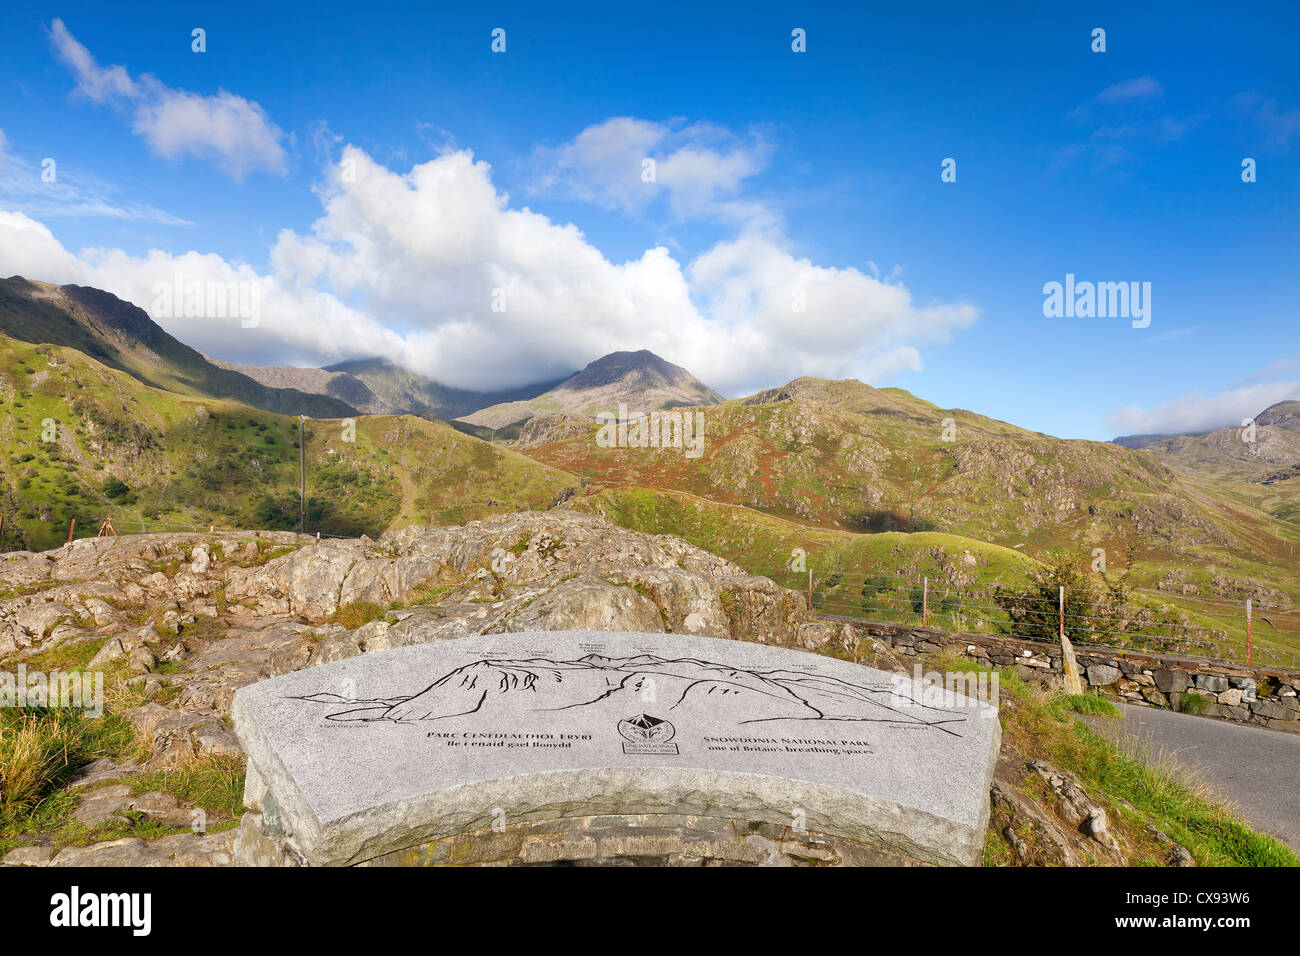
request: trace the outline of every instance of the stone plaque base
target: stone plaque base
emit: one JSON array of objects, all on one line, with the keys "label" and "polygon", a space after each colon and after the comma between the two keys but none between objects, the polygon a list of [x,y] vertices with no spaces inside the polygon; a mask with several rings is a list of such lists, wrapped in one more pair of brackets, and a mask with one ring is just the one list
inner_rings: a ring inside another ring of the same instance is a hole
[{"label": "stone plaque base", "polygon": [[[930,865],[883,847],[777,825],[713,817],[644,814],[627,816],[587,816],[463,833],[381,855],[358,866],[412,867],[433,866],[921,866]],[[306,864],[287,838],[270,833],[262,815],[250,812],[243,817],[235,842],[235,864],[242,866],[301,866]]]}]

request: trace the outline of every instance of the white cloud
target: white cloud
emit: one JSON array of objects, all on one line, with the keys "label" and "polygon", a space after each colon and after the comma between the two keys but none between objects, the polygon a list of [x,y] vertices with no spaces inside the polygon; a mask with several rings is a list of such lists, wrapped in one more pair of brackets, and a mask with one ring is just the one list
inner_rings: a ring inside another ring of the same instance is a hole
[{"label": "white cloud", "polygon": [[87,48],[72,35],[60,19],[54,19],[49,32],[57,54],[76,76],[79,91],[95,102],[132,112],[132,130],[145,139],[154,153],[171,159],[189,154],[197,158],[214,160],[226,173],[237,180],[258,169],[282,175],[287,171],[287,158],[281,142],[285,136],[258,104],[223,90],[211,97],[169,87],[147,73],[134,80],[123,66],[101,67]]},{"label": "white cloud", "polygon": [[1235,112],[1253,120],[1264,137],[1263,145],[1271,149],[1285,149],[1293,137],[1300,133],[1300,109],[1283,112],[1274,98],[1265,99],[1258,91],[1244,91],[1234,96],[1229,104]]},{"label": "white cloud", "polygon": [[1300,400],[1300,381],[1278,381],[1251,385],[1208,396],[1199,391],[1193,391],[1149,410],[1129,405],[1108,415],[1107,424],[1118,435],[1196,433],[1232,426],[1239,426],[1244,419],[1253,418],[1270,405],[1287,400]]},{"label": "white cloud", "polygon": [[1143,76],[1119,82],[1104,89],[1096,97],[1097,102],[1108,105],[1130,102],[1135,100],[1158,99],[1164,94],[1160,83],[1150,76]]},{"label": "white cloud", "polygon": [[[318,190],[324,210],[307,233],[282,230],[269,252],[259,328],[243,329],[234,321],[154,317],[178,338],[219,358],[262,363],[326,363],[346,357],[381,354],[449,385],[480,389],[516,385],[565,373],[613,350],[647,348],[687,368],[724,393],[737,394],[780,383],[802,374],[873,379],[920,365],[919,347],[943,341],[976,318],[977,309],[965,304],[918,307],[897,280],[882,281],[852,268],[823,267],[794,254],[780,235],[748,232],[712,247],[685,267],[661,246],[623,263],[610,262],[573,224],[559,224],[526,208],[514,210],[492,182],[490,167],[465,150],[449,152],[404,172],[388,169],[354,146],[347,146]],[[252,267],[193,251],[177,257],[157,250],[136,258],[114,249],[68,253],[40,223],[14,213],[0,220],[0,261],[24,263],[13,270],[34,278],[97,285],[150,310],[154,285],[182,272],[189,280],[259,279]],[[807,308],[795,311],[799,292]]]},{"label": "white cloud", "polygon": [[0,275],[9,276],[16,275],[60,283],[83,283],[87,273],[83,263],[74,255],[65,250],[47,227],[22,213],[0,210]]},{"label": "white cloud", "polygon": [[0,129],[0,204],[12,211],[20,211],[39,218],[66,216],[108,218],[129,221],[143,221],[175,226],[190,226],[194,224],[153,206],[119,202],[116,198],[117,188],[83,169],[65,163],[56,165],[54,182],[45,182],[42,165],[31,159],[6,150],[5,134]]},{"label": "white cloud", "polygon": [[[662,199],[675,219],[718,219],[751,226],[774,224],[775,217],[763,204],[736,198],[743,184],[766,168],[772,149],[756,131],[741,140],[723,128],[705,122],[686,125],[680,121],[658,123],[632,117],[615,117],[585,128],[571,141],[557,148],[538,148],[533,156],[537,185],[533,192],[561,194],[632,214],[640,214]],[[654,160],[654,180],[647,182],[645,160]]]}]

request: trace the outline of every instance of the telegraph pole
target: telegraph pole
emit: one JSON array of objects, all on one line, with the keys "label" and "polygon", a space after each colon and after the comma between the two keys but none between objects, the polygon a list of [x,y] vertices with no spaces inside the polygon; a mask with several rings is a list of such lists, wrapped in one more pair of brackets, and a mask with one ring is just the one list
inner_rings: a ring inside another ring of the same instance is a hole
[{"label": "telegraph pole", "polygon": [[306,449],[305,416],[300,414],[300,532],[305,534],[305,453]]},{"label": "telegraph pole", "polygon": [[1252,628],[1252,600],[1248,598],[1245,603],[1246,621],[1246,662],[1249,667],[1252,663],[1253,639]]}]

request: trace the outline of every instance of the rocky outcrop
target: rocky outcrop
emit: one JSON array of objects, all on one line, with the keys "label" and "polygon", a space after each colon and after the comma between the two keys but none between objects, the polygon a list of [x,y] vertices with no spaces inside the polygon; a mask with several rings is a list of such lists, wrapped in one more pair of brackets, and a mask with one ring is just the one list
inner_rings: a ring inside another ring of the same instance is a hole
[{"label": "rocky outcrop", "polygon": [[[228,723],[230,702],[237,688],[266,677],[363,653],[477,634],[576,629],[682,633],[815,649],[845,638],[839,629],[811,619],[800,596],[672,536],[636,534],[584,513],[555,511],[502,515],[456,527],[411,526],[378,539],[319,539],[287,533],[147,535],[83,539],[44,554],[12,553],[0,558],[0,587],[12,596],[0,601],[0,659],[31,660],[55,648],[86,643],[88,667],[112,670],[146,700],[125,713],[140,738],[150,742],[149,770],[204,755],[240,752]],[[331,622],[338,615],[355,626]]]},{"label": "rocky outcrop", "polygon": [[314,542],[261,567],[233,569],[226,578],[226,600],[276,608],[309,622],[320,623],[350,604],[401,605],[438,590],[438,600],[428,603],[439,623],[451,618],[467,619],[465,625],[432,626],[436,633],[476,633],[569,629],[663,631],[748,639],[789,646],[817,647],[834,637],[832,627],[812,621],[801,596],[671,536],[642,534],[619,528],[597,517],[576,512],[559,511],[496,516],[463,526],[447,528],[412,526],[371,541],[367,539]]}]

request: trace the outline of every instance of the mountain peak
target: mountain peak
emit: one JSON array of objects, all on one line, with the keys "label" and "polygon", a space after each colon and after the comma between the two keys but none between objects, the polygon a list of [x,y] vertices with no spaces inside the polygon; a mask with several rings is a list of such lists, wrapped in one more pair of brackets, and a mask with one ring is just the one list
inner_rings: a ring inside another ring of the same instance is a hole
[{"label": "mountain peak", "polygon": [[460,421],[485,428],[500,429],[517,426],[538,415],[563,413],[590,417],[602,410],[615,411],[621,404],[638,411],[651,411],[681,406],[712,405],[722,401],[722,396],[693,376],[689,371],[666,360],[649,350],[642,349],[633,351],[616,351],[590,362],[586,367],[554,388],[526,401],[516,401],[485,408],[463,417]]},{"label": "mountain peak", "polygon": [[585,368],[560,385],[558,390],[575,391],[602,387],[621,382],[634,382],[641,387],[656,385],[680,388],[698,386],[706,391],[712,392],[704,386],[687,370],[668,361],[648,350],[643,349],[635,351],[618,351],[610,353],[589,363]]},{"label": "mountain peak", "polygon": [[1255,420],[1256,426],[1269,426],[1289,429],[1300,430],[1300,401],[1294,400],[1288,400],[1273,404],[1256,416]]},{"label": "mountain peak", "polygon": [[856,379],[833,380],[804,376],[793,380],[782,386],[761,391],[742,400],[742,405],[758,405],[791,400],[816,400],[838,405],[878,407],[893,405],[879,390]]}]

